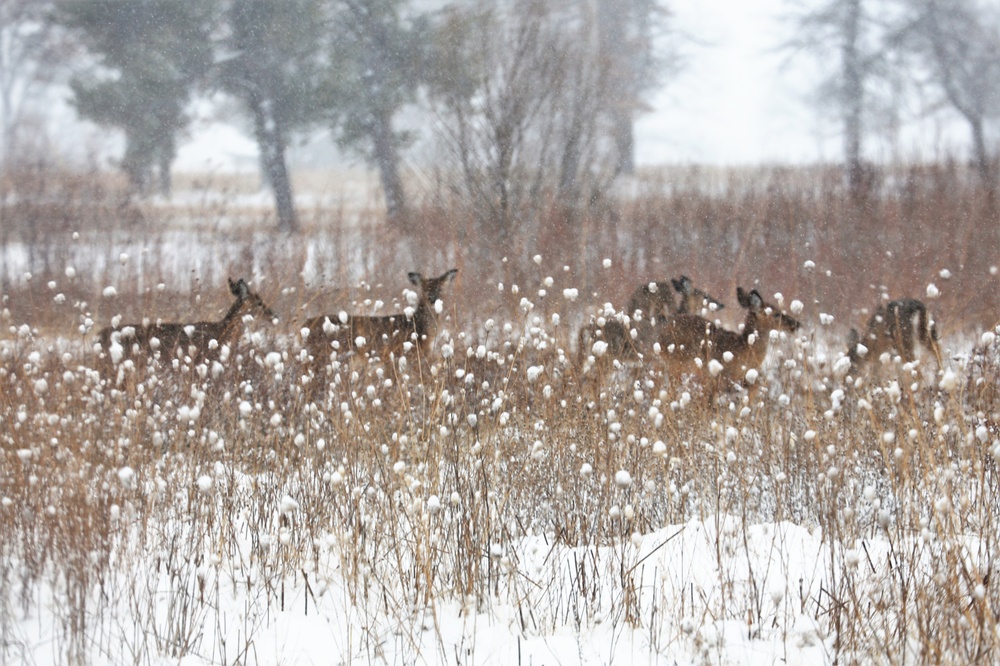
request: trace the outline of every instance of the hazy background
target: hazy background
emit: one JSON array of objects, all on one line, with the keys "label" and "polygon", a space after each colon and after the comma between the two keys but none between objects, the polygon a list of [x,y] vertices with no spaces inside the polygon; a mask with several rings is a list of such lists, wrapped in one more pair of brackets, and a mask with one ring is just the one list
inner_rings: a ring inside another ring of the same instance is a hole
[{"label": "hazy background", "polygon": [[[797,6],[787,0],[703,0],[668,3],[672,33],[664,40],[679,51],[679,68],[650,96],[636,123],[636,158],[639,165],[681,164],[732,165],[827,162],[839,160],[843,152],[841,134],[828,109],[818,108],[810,93],[823,71],[808,53],[795,54],[781,48],[798,30],[789,13]],[[181,138],[175,171],[256,171],[258,150],[245,121],[234,118],[235,109],[221,108],[202,97],[191,109],[194,121]],[[921,108],[921,100],[909,98],[893,132],[870,135],[865,150],[872,160],[933,159],[966,151],[968,131],[949,108]],[[124,145],[121,133],[78,119],[70,104],[70,91],[59,85],[43,94],[47,117],[33,119],[46,127],[59,155],[74,162],[96,158],[108,166],[119,158]],[[292,167],[362,165],[355,155],[346,155],[329,138],[329,131],[319,129],[293,143],[290,153]],[[433,159],[417,147],[406,156],[410,161],[427,162]],[[418,125],[425,120],[411,110],[408,121]]]}]

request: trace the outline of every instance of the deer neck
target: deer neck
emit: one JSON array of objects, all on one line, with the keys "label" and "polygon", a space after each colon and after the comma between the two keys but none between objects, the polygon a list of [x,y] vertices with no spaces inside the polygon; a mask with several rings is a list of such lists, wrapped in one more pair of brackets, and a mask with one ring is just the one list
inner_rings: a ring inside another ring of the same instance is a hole
[{"label": "deer neck", "polygon": [[218,332],[217,341],[221,344],[231,344],[238,335],[242,328],[243,322],[242,301],[237,300],[231,307],[223,319],[218,324]]},{"label": "deer neck", "polygon": [[433,306],[426,297],[422,295],[414,314],[414,328],[420,339],[429,334],[432,327],[436,319],[436,315],[433,309]]},{"label": "deer neck", "polygon": [[768,343],[768,337],[762,333],[757,313],[751,311],[747,313],[741,338],[745,348],[749,353],[762,356],[766,354]]}]

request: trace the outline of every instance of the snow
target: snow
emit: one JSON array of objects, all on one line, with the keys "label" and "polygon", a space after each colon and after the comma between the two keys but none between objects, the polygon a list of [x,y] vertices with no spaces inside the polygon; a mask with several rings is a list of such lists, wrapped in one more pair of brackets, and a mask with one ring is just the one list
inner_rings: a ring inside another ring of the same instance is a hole
[{"label": "snow", "polygon": [[[859,566],[858,548],[826,543],[820,531],[783,522],[743,527],[735,517],[719,516],[719,520],[667,526],[603,548],[555,547],[539,536],[490,546],[490,556],[500,564],[495,593],[484,599],[435,599],[411,605],[353,596],[355,587],[340,564],[343,546],[334,535],[318,541],[318,558],[309,573],[266,574],[238,558],[209,557],[204,565],[178,561],[171,572],[155,567],[156,557],[147,558],[141,568],[112,570],[102,586],[114,592],[130,584],[149,585],[149,596],[132,599],[117,596],[101,618],[92,618],[100,640],[85,648],[88,659],[97,664],[131,663],[128,650],[137,628],[158,628],[162,635],[188,627],[187,648],[172,659],[169,652],[177,649],[151,633],[142,638],[145,655],[156,663],[210,664],[230,661],[244,649],[255,664],[377,662],[394,663],[461,664],[530,663],[591,664],[622,663],[678,663],[809,664],[830,663],[833,637],[824,633],[815,605],[802,601],[821,594],[831,563],[844,567],[844,575],[863,586],[869,568]],[[12,622],[7,640],[23,647],[35,663],[58,662],[59,630],[52,608],[62,594],[57,581],[46,587],[28,613]],[[573,584],[582,565],[590,576],[608,576],[597,597],[580,594]],[[890,547],[877,537],[865,545],[873,558]],[[298,504],[287,495],[280,501],[283,514],[295,511]],[[767,600],[751,613],[753,600],[760,590]],[[428,505],[441,512],[436,496]],[[200,601],[195,589],[204,589],[205,601]]]}]

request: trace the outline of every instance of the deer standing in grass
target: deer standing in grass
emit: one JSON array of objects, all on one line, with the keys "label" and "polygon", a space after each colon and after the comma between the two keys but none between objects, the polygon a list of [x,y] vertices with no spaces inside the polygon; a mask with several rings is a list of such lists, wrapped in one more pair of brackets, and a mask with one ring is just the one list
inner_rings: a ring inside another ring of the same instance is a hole
[{"label": "deer standing in grass", "polygon": [[219,357],[223,347],[233,347],[244,332],[245,323],[259,315],[269,320],[276,320],[275,314],[256,293],[252,292],[243,278],[234,283],[231,277],[228,281],[230,291],[237,299],[221,321],[213,322],[180,323],[146,322],[139,324],[113,325],[99,331],[96,349],[104,361],[105,374],[110,375],[122,360],[139,357],[168,359],[182,354],[194,359],[214,359]]},{"label": "deer standing in grass", "polygon": [[417,304],[398,314],[383,316],[361,316],[342,313],[338,315],[326,315],[307,319],[303,331],[307,349],[315,364],[322,366],[329,362],[331,353],[345,354],[350,351],[367,351],[385,358],[402,356],[415,347],[420,355],[426,355],[429,343],[434,334],[440,307],[438,303],[444,286],[456,275],[458,269],[452,269],[435,278],[424,278],[419,272],[408,273],[409,281],[417,287]]},{"label": "deer standing in grass", "polygon": [[[686,275],[668,282],[662,281],[652,282],[640,286],[632,293],[622,317],[607,319],[603,323],[595,322],[581,328],[578,335],[578,351],[581,363],[592,353],[594,343],[600,340],[608,344],[602,355],[619,359],[635,359],[646,355],[651,349],[657,338],[657,327],[674,315],[722,309],[724,305],[703,291],[694,287],[692,281]],[[681,295],[679,303],[675,304],[671,289]]]},{"label": "deer standing in grass", "polygon": [[860,336],[857,330],[852,328],[848,336],[848,349],[847,354],[851,362],[851,373],[856,374],[868,359],[881,357],[884,353],[897,352],[905,362],[912,362],[916,359],[915,348],[917,340],[934,354],[939,370],[942,364],[942,357],[935,324],[929,318],[926,306],[922,301],[915,299],[903,299],[891,301],[878,307],[868,321],[864,336]]},{"label": "deer standing in grass", "polygon": [[752,385],[756,379],[747,379],[748,370],[758,371],[768,352],[770,333],[774,331],[794,332],[801,326],[798,321],[765,302],[756,289],[748,293],[737,287],[737,300],[747,311],[742,332],[724,330],[703,317],[691,314],[678,314],[663,324],[660,330],[658,343],[660,353],[672,382],[677,385],[684,373],[699,374],[710,395],[714,395],[719,389],[733,384]]}]

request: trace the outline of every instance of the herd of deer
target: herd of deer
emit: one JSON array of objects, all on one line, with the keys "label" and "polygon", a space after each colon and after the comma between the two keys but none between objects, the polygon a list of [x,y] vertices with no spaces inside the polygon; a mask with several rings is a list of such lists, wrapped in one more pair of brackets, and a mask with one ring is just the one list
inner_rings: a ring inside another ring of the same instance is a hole
[{"label": "herd of deer", "polygon": [[[723,329],[703,315],[725,306],[695,286],[686,275],[669,282],[650,282],[635,289],[624,312],[600,318],[579,330],[578,351],[581,365],[606,359],[637,360],[652,356],[661,358],[672,381],[676,382],[685,374],[697,375],[709,393],[735,385],[752,386],[766,355],[772,331],[795,332],[801,323],[776,307],[765,302],[757,290],[737,289],[737,301],[747,311],[741,332]],[[437,277],[428,279],[413,271],[408,280],[417,287],[416,301],[401,313],[387,316],[327,315],[307,319],[299,334],[314,364],[322,368],[334,354],[371,353],[386,359],[414,353],[426,355],[435,331],[443,287],[458,273],[454,268]],[[100,331],[95,348],[109,374],[125,359],[138,357],[214,359],[234,346],[243,333],[245,324],[256,316],[275,321],[277,316],[243,280],[229,280],[229,287],[236,300],[223,319],[219,322],[122,324],[118,321]],[[863,336],[852,328],[848,340],[848,356],[855,374],[868,359],[895,351],[906,363],[914,360],[917,341],[932,352],[940,369],[942,361],[936,328],[921,300],[905,299],[881,304],[870,318]],[[672,290],[680,294],[680,302],[675,304]]]}]

